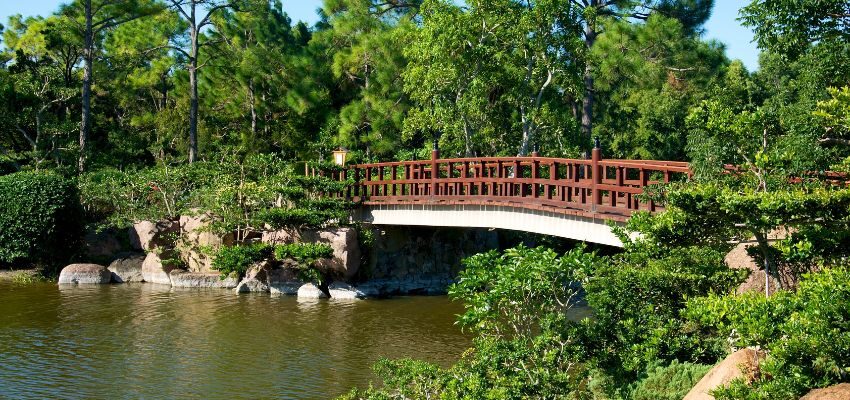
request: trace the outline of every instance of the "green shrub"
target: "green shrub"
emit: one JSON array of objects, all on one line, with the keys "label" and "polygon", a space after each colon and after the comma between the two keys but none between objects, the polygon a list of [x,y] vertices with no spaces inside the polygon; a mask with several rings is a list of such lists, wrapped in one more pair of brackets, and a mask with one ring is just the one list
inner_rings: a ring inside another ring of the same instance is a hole
[{"label": "green shrub", "polygon": [[316,261],[327,258],[333,257],[333,250],[329,245],[320,243],[294,243],[275,246],[274,251],[275,258],[280,261],[289,260],[296,261],[299,272],[299,278],[305,281],[317,282],[321,287],[327,280],[319,271],[313,268]]},{"label": "green shrub", "polygon": [[695,362],[712,363],[725,352],[722,341],[705,335],[686,323],[680,315],[686,306],[688,298],[715,293],[729,293],[742,279],[740,271],[730,269],[724,264],[722,252],[694,247],[673,248],[661,256],[644,254],[636,248],[630,253],[614,258],[612,262],[597,270],[584,286],[588,303],[593,310],[595,318],[588,322],[587,337],[592,343],[587,346],[597,349],[599,360],[603,366],[620,370],[635,375],[660,361],[681,360]]},{"label": "green shrub", "polygon": [[330,245],[319,243],[293,243],[274,246],[275,259],[281,260],[292,259],[304,266],[309,266],[320,259],[333,257],[333,250]]},{"label": "green shrub", "polygon": [[225,247],[219,249],[214,258],[212,267],[220,272],[224,278],[234,272],[243,277],[248,268],[254,263],[268,259],[271,255],[271,247],[262,243],[259,243],[250,245]]},{"label": "green shrub", "polygon": [[681,400],[691,390],[708,371],[712,367],[708,365],[688,363],[681,363],[676,360],[666,367],[658,366],[649,370],[644,378],[634,384],[631,393],[632,400]]},{"label": "green shrub", "polygon": [[767,298],[760,294],[750,293],[737,296],[712,296],[690,300],[685,316],[701,325],[714,330],[717,336],[733,338],[735,347],[760,345],[769,355],[761,366],[762,372],[750,388],[743,381],[736,381],[728,390],[721,390],[715,395],[719,399],[796,399],[812,388],[823,387],[847,381],[850,370],[850,283],[850,271],[843,269],[829,269],[822,272],[809,274],[804,277],[797,292],[779,292]]},{"label": "green shrub", "polygon": [[78,193],[73,182],[55,174],[34,172],[21,172],[0,177],[0,264],[15,265],[37,264],[52,268],[69,260],[79,247],[82,230],[82,216]]}]

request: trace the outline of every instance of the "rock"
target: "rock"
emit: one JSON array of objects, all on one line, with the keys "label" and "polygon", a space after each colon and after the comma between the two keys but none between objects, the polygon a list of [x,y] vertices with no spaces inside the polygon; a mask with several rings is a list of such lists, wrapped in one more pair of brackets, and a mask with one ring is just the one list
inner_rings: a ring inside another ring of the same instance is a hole
[{"label": "rock", "polygon": [[231,276],[221,280],[221,274],[217,273],[207,273],[178,270],[174,270],[169,273],[172,287],[193,288],[222,288],[231,289],[236,287],[239,283],[238,278]]},{"label": "rock", "polygon": [[234,290],[238,293],[261,292],[270,292],[269,286],[264,282],[257,279],[251,278],[246,278],[239,283]]},{"label": "rock", "polygon": [[276,269],[268,270],[268,281],[270,293],[274,295],[296,295],[299,289],[303,284],[302,280],[298,279],[296,271],[290,268],[280,268]]},{"label": "rock", "polygon": [[58,284],[105,284],[110,282],[111,278],[111,272],[104,266],[96,264],[71,264],[62,269],[58,280]]},{"label": "rock", "polygon": [[[735,293],[740,294],[747,292],[765,293],[765,274],[761,266],[756,264],[752,257],[748,255],[747,248],[756,245],[754,237],[747,242],[742,242],[735,246],[730,252],[725,255],[724,262],[730,267],[736,269],[745,269],[750,271],[750,274],[746,280],[738,286]],[[768,240],[779,240],[787,238],[792,232],[783,228],[781,228],[768,233]],[[769,288],[771,293],[781,289],[781,282],[773,276],[770,277]],[[792,282],[786,282],[786,286],[794,283]]]},{"label": "rock", "polygon": [[134,255],[125,256],[118,258],[111,263],[108,268],[112,275],[112,281],[118,283],[143,282],[142,266],[146,257],[142,254],[132,254]]},{"label": "rock", "polygon": [[301,234],[297,230],[291,229],[283,229],[275,231],[263,231],[261,238],[261,242],[274,246],[280,244],[287,244],[296,242],[301,240]]},{"label": "rock", "polygon": [[302,234],[302,240],[305,242],[318,243],[324,243],[330,245],[333,250],[333,258],[321,260],[317,261],[317,266],[344,279],[351,279],[359,271],[361,252],[359,246],[357,231],[353,228],[337,228],[337,229],[317,231],[309,231]]},{"label": "rock", "polygon": [[388,291],[385,290],[383,285],[379,283],[369,282],[365,283],[357,286],[356,289],[366,297],[369,298],[385,296],[389,294]]},{"label": "rock", "polygon": [[170,285],[171,284],[170,275],[171,271],[178,269],[178,267],[169,263],[164,264],[162,260],[158,254],[152,252],[147,255],[142,265],[142,275],[145,282]]},{"label": "rock", "polygon": [[297,295],[299,288],[304,284],[300,282],[293,282],[273,283],[269,285],[269,290],[270,294],[275,295]]},{"label": "rock", "polygon": [[271,264],[267,261],[262,261],[255,263],[247,270],[245,275],[245,279],[255,279],[265,283],[269,282],[270,271],[272,270]]},{"label": "rock", "polygon": [[365,293],[350,285],[346,283],[342,282],[334,282],[329,285],[328,290],[331,298],[336,299],[361,299],[367,297]]},{"label": "rock", "polygon": [[174,221],[168,220],[158,221],[159,222],[143,221],[135,223],[128,231],[131,246],[135,249],[150,252],[155,249],[161,248],[168,249],[172,249],[179,233],[179,225]]},{"label": "rock", "polygon": [[711,391],[725,385],[735,379],[743,377],[749,381],[758,371],[760,362],[764,360],[765,354],[754,349],[746,348],[737,351],[731,354],[725,359],[711,369],[688,393],[683,400],[712,400],[715,398],[708,393]]},{"label": "rock", "polygon": [[187,263],[190,271],[201,272],[215,272],[212,267],[212,258],[204,254],[199,250],[204,247],[215,248],[225,245],[233,245],[235,241],[234,234],[220,235],[207,231],[210,223],[210,218],[208,214],[201,214],[190,216],[181,216],[179,219],[179,226],[181,238],[177,247],[181,259]]},{"label": "rock", "polygon": [[302,285],[297,291],[297,295],[299,299],[315,299],[326,298],[329,296],[321,290],[318,286],[311,282]]},{"label": "rock", "polygon": [[360,266],[361,253],[356,230],[352,228],[336,228],[318,231],[312,230],[300,231],[289,229],[267,232],[263,233],[261,241],[271,245],[299,242],[310,243],[322,243],[330,245],[334,253],[333,258],[319,261],[316,266],[343,279],[350,279],[356,274]]},{"label": "rock", "polygon": [[109,259],[126,250],[117,237],[117,233],[112,230],[105,230],[107,231],[97,232],[90,231],[85,234],[84,239],[86,254],[89,257],[100,259]]},{"label": "rock", "polygon": [[801,400],[843,400],[850,399],[850,383],[841,383],[841,384],[819,389],[814,389],[800,399]]}]

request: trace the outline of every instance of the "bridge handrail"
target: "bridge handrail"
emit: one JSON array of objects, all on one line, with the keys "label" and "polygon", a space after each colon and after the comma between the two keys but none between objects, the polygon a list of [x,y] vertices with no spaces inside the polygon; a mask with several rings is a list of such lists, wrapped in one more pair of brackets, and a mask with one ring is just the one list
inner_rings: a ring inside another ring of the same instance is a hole
[{"label": "bridge handrail", "polygon": [[640,196],[648,185],[682,179],[690,179],[691,172],[687,162],[602,159],[600,150],[594,149],[591,159],[580,159],[540,157],[535,154],[525,157],[473,157],[440,159],[438,151],[434,151],[430,160],[400,161],[360,164],[351,166],[341,174],[345,177],[354,178],[356,184],[349,188],[345,197],[368,204],[454,204],[505,205],[599,218],[622,220],[637,210],[657,211],[659,207],[651,200]]}]

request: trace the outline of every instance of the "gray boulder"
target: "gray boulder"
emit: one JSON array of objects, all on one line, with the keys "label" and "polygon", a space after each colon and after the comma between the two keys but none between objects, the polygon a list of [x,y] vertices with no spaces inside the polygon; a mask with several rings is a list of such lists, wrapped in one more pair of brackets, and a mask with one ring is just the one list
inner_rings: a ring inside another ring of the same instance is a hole
[{"label": "gray boulder", "polygon": [[111,278],[111,272],[104,266],[96,264],[70,264],[61,270],[58,282],[60,285],[65,284],[105,284],[110,282]]},{"label": "gray boulder", "polygon": [[238,293],[261,292],[267,293],[270,291],[269,282],[269,274],[271,270],[271,266],[268,262],[264,261],[253,264],[247,271],[245,278],[238,284],[234,290]]},{"label": "gray boulder", "polygon": [[296,295],[303,282],[297,277],[297,273],[294,269],[285,267],[268,271],[268,281],[270,293],[274,295]]},{"label": "gray boulder", "polygon": [[146,256],[142,254],[134,254],[121,257],[115,260],[109,265],[108,269],[111,273],[111,278],[113,282],[120,283],[143,282],[142,267]]},{"label": "gray boulder", "polygon": [[221,274],[217,273],[211,273],[195,272],[179,270],[174,270],[169,273],[172,287],[191,288],[220,288],[231,289],[236,287],[239,283],[237,278],[232,276],[221,279]]}]

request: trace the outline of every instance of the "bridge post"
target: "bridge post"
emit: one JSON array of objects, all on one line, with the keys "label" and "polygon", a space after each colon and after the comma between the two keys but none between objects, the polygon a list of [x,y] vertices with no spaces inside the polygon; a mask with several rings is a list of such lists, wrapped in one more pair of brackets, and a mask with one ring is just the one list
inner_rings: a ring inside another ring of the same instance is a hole
[{"label": "bridge post", "polygon": [[439,195],[437,188],[437,180],[439,176],[439,173],[437,160],[439,159],[440,153],[438,145],[435,139],[431,155],[431,188],[430,195],[435,196]]},{"label": "bridge post", "polygon": [[601,192],[597,187],[602,184],[603,167],[599,166],[602,156],[601,149],[599,144],[599,140],[595,138],[595,144],[593,149],[591,158],[592,166],[592,210],[596,211],[598,205],[602,205],[602,199]]}]

